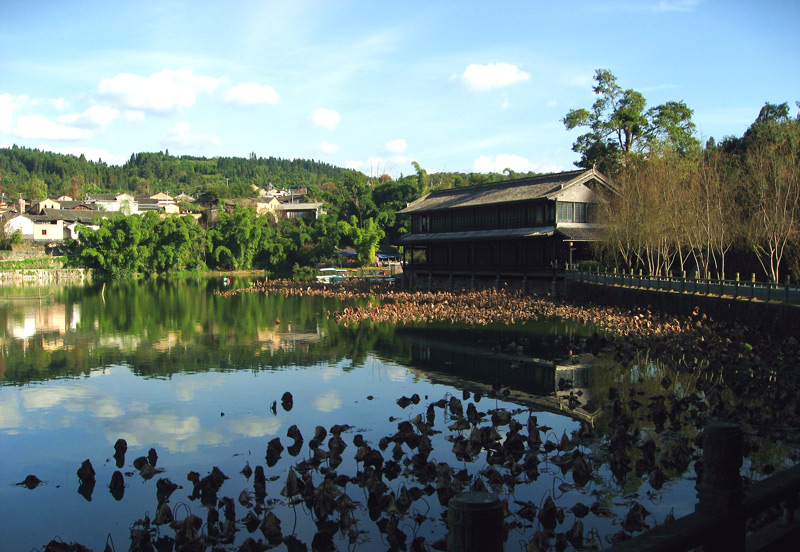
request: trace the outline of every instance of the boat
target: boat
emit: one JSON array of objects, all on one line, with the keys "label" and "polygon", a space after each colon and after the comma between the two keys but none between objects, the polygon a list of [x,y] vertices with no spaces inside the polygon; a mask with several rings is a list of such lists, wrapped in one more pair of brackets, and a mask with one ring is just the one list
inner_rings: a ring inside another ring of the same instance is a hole
[{"label": "boat", "polygon": [[318,275],[316,276],[316,280],[321,283],[328,284],[333,283],[342,282],[348,279],[347,273],[349,272],[345,269],[331,268],[323,268],[318,270]]}]

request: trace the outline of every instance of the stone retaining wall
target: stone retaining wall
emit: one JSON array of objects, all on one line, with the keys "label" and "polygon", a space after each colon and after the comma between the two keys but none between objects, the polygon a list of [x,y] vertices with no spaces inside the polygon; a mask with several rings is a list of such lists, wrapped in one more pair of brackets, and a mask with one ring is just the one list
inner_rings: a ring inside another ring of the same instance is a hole
[{"label": "stone retaining wall", "polygon": [[90,275],[88,270],[81,268],[71,268],[69,269],[32,269],[0,270],[0,285],[15,285],[21,283],[42,283],[71,282],[80,283],[90,281]]},{"label": "stone retaining wall", "polygon": [[715,320],[741,324],[762,329],[767,332],[783,335],[800,335],[800,306],[773,301],[768,302],[738,298],[643,289],[583,282],[569,282],[566,291],[566,297],[575,301],[582,301],[628,308],[645,307],[677,315],[689,315],[697,308]]}]

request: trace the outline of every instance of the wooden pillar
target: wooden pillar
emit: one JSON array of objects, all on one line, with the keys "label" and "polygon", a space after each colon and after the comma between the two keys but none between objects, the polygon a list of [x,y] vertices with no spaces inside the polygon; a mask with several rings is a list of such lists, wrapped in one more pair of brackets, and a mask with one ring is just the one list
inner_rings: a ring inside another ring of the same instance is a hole
[{"label": "wooden pillar", "polygon": [[503,511],[502,504],[497,496],[488,492],[469,491],[457,495],[449,500],[447,516],[448,523],[447,548],[448,552],[502,552],[504,539],[503,530]]},{"label": "wooden pillar", "polygon": [[725,531],[710,535],[703,547],[704,552],[743,552],[745,548],[745,519],[734,512],[742,505],[743,489],[740,471],[742,463],[743,433],[738,424],[713,420],[705,426],[703,433],[703,473],[696,487],[698,499],[695,512],[713,515],[731,515]]}]

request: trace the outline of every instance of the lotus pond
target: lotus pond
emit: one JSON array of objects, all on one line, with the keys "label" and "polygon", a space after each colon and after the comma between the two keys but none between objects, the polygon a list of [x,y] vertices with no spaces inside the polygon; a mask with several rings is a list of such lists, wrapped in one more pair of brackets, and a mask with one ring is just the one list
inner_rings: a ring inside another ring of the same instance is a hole
[{"label": "lotus pond", "polygon": [[[521,550],[535,538],[540,548],[602,549],[615,540],[692,511],[695,501],[693,461],[697,458],[694,427],[669,418],[667,432],[650,416],[629,416],[621,443],[618,417],[608,410],[609,388],[622,389],[629,409],[637,396],[643,405],[655,396],[702,412],[695,400],[698,377],[637,355],[635,362],[621,362],[601,353],[565,360],[575,344],[601,339],[594,327],[555,321],[476,328],[449,326],[337,325],[326,313],[367,301],[271,293],[221,296],[219,279],[173,282],[143,282],[105,287],[0,287],[0,503],[0,549],[44,551],[51,541],[112,550],[178,549],[261,550],[427,550],[441,548],[446,532],[443,516],[448,499],[463,490],[485,489],[498,495],[506,504],[506,550]],[[786,453],[764,443],[743,468],[755,478],[756,464],[781,463]]]}]

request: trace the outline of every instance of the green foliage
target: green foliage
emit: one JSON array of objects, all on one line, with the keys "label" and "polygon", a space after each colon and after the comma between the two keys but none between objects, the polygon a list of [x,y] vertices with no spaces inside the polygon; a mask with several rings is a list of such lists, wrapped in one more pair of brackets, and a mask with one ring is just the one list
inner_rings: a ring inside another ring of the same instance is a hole
[{"label": "green foliage", "polygon": [[581,160],[575,165],[586,168],[596,167],[604,173],[614,175],[628,163],[631,156],[651,151],[656,153],[664,149],[686,154],[697,150],[699,143],[694,136],[694,124],[691,120],[693,111],[682,102],[669,102],[646,110],[646,101],[642,94],[632,89],[623,90],[617,83],[616,78],[608,69],[598,69],[595,73],[593,91],[598,97],[592,107],[591,111],[583,108],[570,110],[562,121],[568,130],[582,127],[589,128],[588,132],[578,137],[572,150],[581,154]]},{"label": "green foliage", "polygon": [[253,207],[238,204],[232,213],[220,212],[218,222],[208,230],[208,235],[213,255],[218,268],[240,270],[248,270],[256,267],[255,262],[256,258],[273,245],[271,238],[275,236],[275,228],[271,226],[267,217],[257,216]]},{"label": "green foliage", "polygon": [[78,254],[88,268],[94,269],[99,277],[113,280],[128,279],[138,272],[149,273],[198,268],[204,265],[203,261],[206,245],[202,228],[196,225],[191,217],[168,217],[161,219],[155,211],[143,215],[119,216],[99,221],[99,229],[84,227],[80,229],[80,243],[78,247]]},{"label": "green foliage", "polygon": [[294,188],[320,185],[325,182],[338,180],[342,174],[350,171],[312,160],[249,157],[245,158],[208,158],[188,156],[175,157],[161,152],[133,154],[123,166],[108,165],[101,161],[95,162],[87,161],[84,156],[65,155],[14,146],[10,148],[0,148],[0,174],[5,195],[14,198],[20,193],[29,198],[39,199],[65,194],[77,199],[84,193],[107,191],[150,195],[161,190],[174,195],[181,192],[196,194],[208,193],[218,198],[254,197],[253,184],[267,190],[271,185],[280,188]]},{"label": "green foliage", "polygon": [[374,263],[380,240],[384,238],[385,233],[373,218],[365,220],[363,226],[359,226],[358,220],[355,216],[351,216],[350,221],[339,221],[341,233],[351,241],[356,250],[358,262],[360,266],[365,266]]}]

